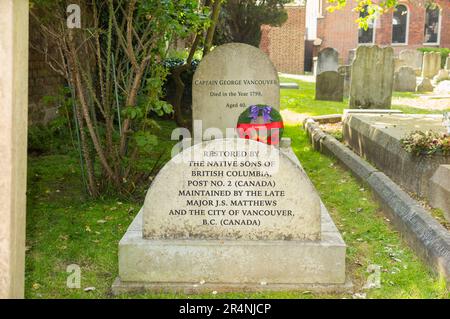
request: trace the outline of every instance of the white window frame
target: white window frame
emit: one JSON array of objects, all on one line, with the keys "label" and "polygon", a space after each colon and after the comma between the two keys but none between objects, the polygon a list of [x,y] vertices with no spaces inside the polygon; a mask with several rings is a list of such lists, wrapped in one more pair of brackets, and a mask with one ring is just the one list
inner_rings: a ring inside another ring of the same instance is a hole
[{"label": "white window frame", "polygon": [[[407,46],[409,42],[409,37],[410,19],[410,10],[409,8],[406,4],[402,3],[401,3],[397,6],[403,6],[406,8],[407,12],[406,28],[405,41],[404,43],[395,43],[392,41],[393,39],[391,39],[391,42],[392,46]],[[393,38],[393,27],[394,27],[392,22],[392,38]],[[440,18],[440,15],[439,16]],[[394,16],[393,17],[394,19]],[[440,26],[439,27],[440,29]],[[439,38],[439,35],[438,36]]]},{"label": "white window frame", "polygon": [[376,34],[377,24],[377,20],[376,17],[373,21],[373,26],[372,28],[373,32],[372,41],[370,42],[363,43],[359,42],[359,29],[358,32],[358,45],[372,45],[376,43]]},{"label": "white window frame", "polygon": [[[439,11],[438,29],[437,42],[424,42],[423,45],[427,45],[432,46],[440,45],[441,36],[441,32],[442,14],[443,10],[442,9],[439,5],[436,5]],[[425,23],[426,23],[426,10],[425,11]],[[427,24],[425,24],[424,25],[424,29],[426,25]],[[425,36],[425,31],[424,33],[424,38]]]}]

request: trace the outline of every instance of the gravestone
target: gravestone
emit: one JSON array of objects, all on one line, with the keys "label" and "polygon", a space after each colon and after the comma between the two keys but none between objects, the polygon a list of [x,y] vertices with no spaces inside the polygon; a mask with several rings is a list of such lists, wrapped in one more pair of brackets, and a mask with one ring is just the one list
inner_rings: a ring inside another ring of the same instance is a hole
[{"label": "gravestone", "polygon": [[399,53],[399,58],[404,61],[406,66],[410,67],[414,70],[421,70],[422,68],[423,57],[423,53],[417,50],[411,49],[407,49],[402,51]]},{"label": "gravestone", "polygon": [[[289,139],[283,138],[278,147],[246,139],[234,138],[203,140],[185,138],[177,154],[161,169],[149,188],[143,207],[130,226],[119,244],[119,276],[112,287],[115,294],[144,290],[194,293],[218,291],[296,290],[301,289],[326,291],[347,290],[351,287],[345,279],[345,258],[346,246],[314,187],[291,148]],[[201,63],[194,79],[212,78],[215,73],[207,68],[217,66],[216,79],[261,79],[260,74],[252,69],[247,75],[249,66],[242,67],[240,73],[230,63],[237,63],[237,58],[228,58],[234,53],[227,44],[225,48],[218,47],[221,59],[214,55]],[[210,89],[203,91],[208,97],[201,97],[199,91],[210,83],[198,83],[193,85],[197,102],[209,99],[212,107],[196,114],[196,119],[206,121],[205,129],[209,129],[209,125],[223,128],[236,127],[237,116],[233,121],[223,118],[228,113],[234,116],[233,110],[216,107],[209,95]],[[257,95],[242,102],[248,105],[261,103]],[[246,90],[247,84],[243,81],[233,86],[236,92]],[[255,50],[239,45],[231,45],[238,53],[242,51]],[[271,73],[259,66],[263,80],[267,79]],[[264,60],[263,65],[270,65]]]},{"label": "gravestone", "polygon": [[423,56],[422,75],[422,77],[425,77],[431,79],[436,75],[441,68],[441,54],[438,52],[425,52]]},{"label": "gravestone", "polygon": [[0,62],[0,108],[1,112],[0,123],[0,259],[0,299],[19,299],[24,297],[25,263],[25,250],[27,170],[27,122],[28,100],[28,58],[29,46],[28,37],[29,1],[23,0],[16,0],[12,1],[0,1]]},{"label": "gravestone", "polygon": [[338,73],[342,75],[344,78],[343,90],[343,94],[344,98],[348,98],[350,89],[351,75],[351,65],[343,65],[338,68]]},{"label": "gravestone", "polygon": [[338,51],[333,48],[323,48],[318,54],[318,59],[317,66],[316,75],[320,75],[321,73],[329,71],[333,71],[337,72],[338,71],[339,63],[339,55]]},{"label": "gravestone", "polygon": [[356,55],[356,49],[351,49],[350,51],[349,49],[348,56],[348,63],[346,64],[350,65],[352,64]]},{"label": "gravestone", "polygon": [[238,117],[248,106],[255,104],[268,104],[279,111],[280,92],[278,75],[275,68],[267,55],[257,48],[246,44],[238,43],[231,43],[217,47],[200,62],[193,79],[192,89],[193,105],[192,103],[193,120],[202,120],[202,135],[207,128],[217,128],[224,134],[227,128],[235,128]]},{"label": "gravestone", "polygon": [[398,72],[395,72],[394,77],[394,89],[395,91],[404,92],[415,92],[417,83],[416,82],[416,74],[414,70],[410,67],[401,67]]},{"label": "gravestone", "polygon": [[397,72],[401,67],[406,66],[407,66],[406,62],[403,60],[398,58],[394,58],[394,72]]},{"label": "gravestone", "polygon": [[228,138],[202,142],[184,150],[167,163],[154,180],[148,192],[142,209],[119,244],[119,277],[113,285],[114,294],[143,290],[158,291],[164,290],[189,292],[222,291],[240,291],[318,289],[333,291],[349,289],[345,279],[345,244],[313,186],[290,147],[283,146],[279,148],[251,140]]},{"label": "gravestone", "polygon": [[182,153],[170,161],[160,172],[148,191],[143,210],[143,230],[145,239],[193,239],[282,240],[286,239],[299,240],[317,240],[320,235],[320,200],[308,178],[299,167],[276,149],[264,144],[242,139],[227,139],[206,142],[196,145],[186,154]]},{"label": "gravestone", "polygon": [[420,93],[428,92],[432,92],[434,88],[430,79],[428,78],[422,78],[422,80],[418,83],[416,88],[416,92],[422,92]]},{"label": "gravestone", "polygon": [[438,83],[445,80],[450,80],[449,74],[449,70],[444,69],[440,69],[437,74],[433,77],[433,81],[434,83]]},{"label": "gravestone", "polygon": [[349,108],[378,109],[389,109],[391,106],[392,91],[393,87],[394,65],[393,49],[391,47],[381,48],[377,46],[359,46],[356,52],[356,56],[351,69],[351,79]]},{"label": "gravestone", "polygon": [[449,55],[446,59],[445,68],[446,70],[450,70],[450,57]]},{"label": "gravestone", "polygon": [[342,102],[344,93],[344,75],[338,72],[334,71],[325,71],[316,76],[316,84],[315,99],[318,100],[333,101],[337,101]]}]

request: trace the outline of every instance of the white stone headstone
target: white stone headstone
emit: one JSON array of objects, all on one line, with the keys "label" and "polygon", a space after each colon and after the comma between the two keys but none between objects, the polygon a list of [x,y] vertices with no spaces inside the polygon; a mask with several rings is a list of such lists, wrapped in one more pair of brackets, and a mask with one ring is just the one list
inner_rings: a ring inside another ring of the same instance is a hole
[{"label": "white stone headstone", "polygon": [[376,109],[387,109],[391,108],[391,104],[394,73],[394,57],[392,47],[381,48],[377,46],[364,46],[357,47],[356,56],[352,65],[349,108]]},{"label": "white stone headstone", "polygon": [[217,47],[204,58],[199,65],[194,75],[192,88],[193,102],[192,106],[193,114],[193,120],[202,120],[202,134],[209,128],[218,128],[224,135],[227,128],[235,128],[239,116],[248,106],[258,104],[265,104],[279,110],[280,106],[280,94],[278,74],[274,66],[266,54],[257,48],[246,44],[238,43],[231,43]]},{"label": "white stone headstone", "polygon": [[316,75],[318,75],[324,72],[331,71],[337,72],[339,67],[339,55],[338,51],[333,48],[323,48],[318,54],[318,58]]},{"label": "white stone headstone", "polygon": [[143,209],[143,234],[146,239],[215,239],[254,240],[317,240],[320,236],[320,199],[314,187],[301,167],[290,159],[278,148],[250,140],[240,139],[220,139],[200,143],[176,155],[159,173],[153,182],[147,194]]}]

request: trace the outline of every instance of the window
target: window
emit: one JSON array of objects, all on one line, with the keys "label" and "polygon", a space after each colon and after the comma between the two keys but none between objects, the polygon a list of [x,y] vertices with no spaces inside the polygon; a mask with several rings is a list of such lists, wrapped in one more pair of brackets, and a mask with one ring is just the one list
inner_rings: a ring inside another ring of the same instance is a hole
[{"label": "window", "polygon": [[408,24],[408,8],[404,5],[399,5],[393,15],[392,28],[392,44],[407,44]]},{"label": "window", "polygon": [[430,6],[426,9],[425,24],[424,35],[425,43],[433,43],[431,44],[439,43],[440,21],[440,11],[439,6],[435,5],[434,6]]},{"label": "window", "polygon": [[[374,43],[374,24],[375,24],[373,20],[372,20],[368,23],[369,25],[367,30],[366,30],[362,28],[359,29],[358,38],[358,42],[361,44],[370,44]],[[368,15],[367,10],[367,6],[365,6],[364,11],[360,13],[360,18],[364,18]]]}]

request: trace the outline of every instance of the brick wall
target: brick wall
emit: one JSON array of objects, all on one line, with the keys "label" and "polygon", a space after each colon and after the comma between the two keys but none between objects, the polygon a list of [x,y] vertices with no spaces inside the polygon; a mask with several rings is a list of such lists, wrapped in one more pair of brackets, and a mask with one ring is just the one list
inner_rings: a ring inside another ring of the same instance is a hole
[{"label": "brick wall", "polygon": [[306,29],[305,20],[305,6],[294,6],[285,8],[288,14],[288,20],[280,27],[263,26],[260,47],[270,58],[279,72],[295,74],[304,74],[304,68],[305,32]]},{"label": "brick wall", "polygon": [[[392,44],[392,20],[393,14],[390,12],[380,17],[376,23],[375,30],[375,43],[382,46],[392,45],[396,54],[405,49],[414,49],[424,47],[450,47],[450,1],[446,0],[436,0],[442,9],[441,16],[440,45],[430,45],[424,44],[424,33],[425,15],[424,0],[417,0],[414,4],[409,1],[399,1],[408,7],[409,23],[408,44]],[[332,47],[338,50],[341,60],[346,64],[348,57],[348,51],[358,46],[358,28],[355,21],[358,17],[358,13],[351,11],[356,5],[354,1],[350,1],[346,8],[331,13],[323,9],[323,18],[318,18],[317,37],[322,39],[322,43],[317,49],[317,51],[326,47]],[[324,2],[326,8],[325,0],[318,0]]]},{"label": "brick wall", "polygon": [[[46,62],[45,56],[32,48],[30,44],[29,55],[29,110],[28,115],[29,121],[29,125],[37,124],[39,123],[44,124],[56,117],[57,105],[48,105],[42,102],[43,97],[48,96],[56,95],[65,82],[63,78],[54,71]],[[42,39],[38,28],[34,19],[30,17],[29,35],[31,43],[39,43]]]}]

